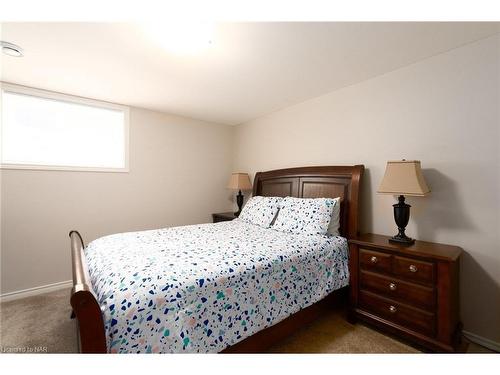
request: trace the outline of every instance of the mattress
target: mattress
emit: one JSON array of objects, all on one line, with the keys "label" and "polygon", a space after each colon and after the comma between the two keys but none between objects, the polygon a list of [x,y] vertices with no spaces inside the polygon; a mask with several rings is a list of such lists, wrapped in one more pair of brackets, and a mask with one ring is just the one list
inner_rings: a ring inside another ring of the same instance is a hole
[{"label": "mattress", "polygon": [[349,280],[347,239],[340,237],[290,234],[263,228],[237,219],[232,221],[117,234],[100,238],[90,243],[85,250],[92,285],[103,313],[108,353],[202,353],[219,352],[263,329],[273,325],[302,309],[320,300],[332,291],[347,285]]}]

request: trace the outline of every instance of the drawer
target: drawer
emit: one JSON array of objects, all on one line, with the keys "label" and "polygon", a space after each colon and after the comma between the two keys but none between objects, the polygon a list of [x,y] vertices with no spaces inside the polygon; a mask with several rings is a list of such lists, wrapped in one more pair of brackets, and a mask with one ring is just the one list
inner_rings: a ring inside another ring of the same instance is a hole
[{"label": "drawer", "polygon": [[392,256],[389,254],[375,251],[371,250],[361,249],[359,251],[359,259],[361,268],[374,271],[389,273],[391,270],[391,260]]},{"label": "drawer", "polygon": [[430,262],[427,262],[399,256],[395,256],[393,262],[393,270],[394,274],[410,280],[412,280],[430,284],[434,282],[434,264]]},{"label": "drawer", "polygon": [[361,271],[360,276],[360,288],[366,290],[381,294],[387,297],[424,309],[432,311],[435,308],[436,300],[434,288],[414,284],[395,278],[391,277],[364,271]]},{"label": "drawer", "polygon": [[434,336],[435,332],[435,314],[411,307],[366,291],[360,291],[359,299],[360,307],[385,319],[401,325],[416,332],[430,336]]}]

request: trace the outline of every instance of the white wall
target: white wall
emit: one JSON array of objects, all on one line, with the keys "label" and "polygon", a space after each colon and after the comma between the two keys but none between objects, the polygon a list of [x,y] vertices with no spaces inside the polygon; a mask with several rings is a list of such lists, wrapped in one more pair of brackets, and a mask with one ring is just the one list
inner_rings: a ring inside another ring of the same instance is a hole
[{"label": "white wall", "polygon": [[362,194],[362,230],[391,235],[396,233],[391,204],[395,201],[394,197],[377,195],[376,190],[382,178],[386,161],[404,158],[421,160],[425,177],[433,193],[427,198],[408,198],[412,208],[412,218],[406,233],[419,239],[459,245],[466,251],[462,259],[461,282],[461,315],[467,330],[500,343],[500,136],[499,132],[500,40],[495,36],[450,51],[398,70],[279,111],[236,127],[235,154],[235,169],[252,173],[271,169],[310,165],[336,165],[362,163],[367,167]]},{"label": "white wall", "polygon": [[72,229],[80,230],[86,242],[106,234],[212,221],[209,213],[229,210],[232,206],[231,193],[224,188],[231,171],[233,127],[209,123],[135,108],[130,109],[130,173],[67,172],[55,171],[1,170],[1,290],[1,294],[72,279],[68,232]]}]

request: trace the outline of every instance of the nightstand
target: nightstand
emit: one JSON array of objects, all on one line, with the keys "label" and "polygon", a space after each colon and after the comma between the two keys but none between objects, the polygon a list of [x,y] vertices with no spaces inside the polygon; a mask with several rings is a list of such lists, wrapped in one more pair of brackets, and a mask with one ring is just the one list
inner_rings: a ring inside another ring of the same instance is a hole
[{"label": "nightstand", "polygon": [[226,212],[222,213],[214,213],[212,214],[213,222],[214,223],[225,221],[230,221],[236,218],[235,214],[232,212]]},{"label": "nightstand", "polygon": [[365,234],[349,240],[351,277],[350,286],[350,306],[349,317],[351,321],[361,320],[374,325],[382,330],[413,342],[431,351],[444,352],[454,352],[462,350],[461,343],[461,331],[462,325],[459,318],[459,259],[462,252],[461,247],[421,241],[416,241],[413,245],[407,246],[389,242],[389,237],[375,234]]}]

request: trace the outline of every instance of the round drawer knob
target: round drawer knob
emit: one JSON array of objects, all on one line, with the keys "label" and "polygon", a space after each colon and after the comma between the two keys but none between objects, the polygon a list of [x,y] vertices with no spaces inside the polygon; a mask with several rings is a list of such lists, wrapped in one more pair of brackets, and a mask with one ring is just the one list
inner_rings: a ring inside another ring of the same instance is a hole
[{"label": "round drawer knob", "polygon": [[397,287],[395,283],[390,283],[389,285],[389,289],[392,291],[396,290],[397,288]]},{"label": "round drawer knob", "polygon": [[372,256],[370,259],[371,263],[375,263],[374,264],[378,262],[378,258],[376,256]]},{"label": "round drawer knob", "polygon": [[389,308],[389,310],[391,313],[395,313],[397,312],[397,308],[395,306],[391,305]]},{"label": "round drawer knob", "polygon": [[418,268],[414,265],[410,265],[409,268],[410,271],[414,273],[417,272]]}]

